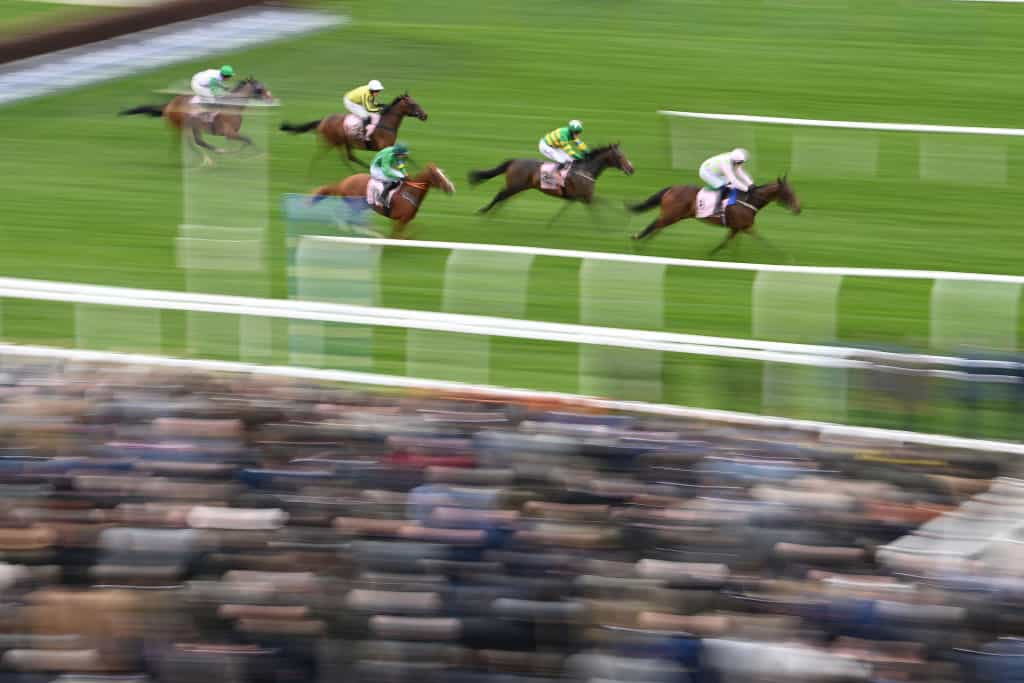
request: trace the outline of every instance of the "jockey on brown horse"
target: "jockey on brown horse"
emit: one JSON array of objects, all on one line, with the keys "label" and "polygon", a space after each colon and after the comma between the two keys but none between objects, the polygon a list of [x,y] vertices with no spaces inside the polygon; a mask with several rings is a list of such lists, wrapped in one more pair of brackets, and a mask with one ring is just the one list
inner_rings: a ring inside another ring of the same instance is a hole
[{"label": "jockey on brown horse", "polygon": [[[409,178],[403,171],[406,152],[403,144],[400,149],[387,148],[376,155],[372,166],[373,174],[356,174],[334,184],[322,186],[313,191],[313,203],[327,196],[364,197],[376,212],[394,221],[392,237],[404,237],[407,225],[414,219],[430,188],[435,187],[442,189],[447,194],[454,193],[455,187],[442,170],[433,163],[428,163],[420,174]],[[387,187],[381,187],[382,181],[394,184],[394,190],[389,192]]]},{"label": "jockey on brown horse", "polygon": [[701,165],[700,176],[707,183],[705,187],[686,185],[670,186],[659,191],[643,202],[626,206],[630,211],[639,213],[659,206],[659,216],[642,231],[632,236],[636,240],[647,238],[675,222],[695,217],[711,224],[727,227],[729,234],[712,250],[711,255],[716,254],[740,233],[744,232],[764,241],[753,228],[756,214],[771,202],[779,202],[796,214],[801,212],[801,204],[786,176],[761,186],[756,185],[740,166],[746,161],[746,150],[738,149],[709,159]]},{"label": "jockey on brown horse", "polygon": [[315,129],[325,151],[336,148],[345,147],[347,159],[365,165],[353,153],[353,149],[378,151],[395,144],[402,120],[409,115],[426,122],[428,115],[408,93],[404,93],[382,108],[376,104],[376,94],[384,88],[376,79],[366,85],[346,93],[344,101],[351,114],[332,114],[324,118],[300,124],[281,123],[280,130],[296,134]]},{"label": "jockey on brown horse", "polygon": [[165,117],[175,131],[191,131],[193,140],[203,156],[203,165],[207,166],[213,163],[206,151],[224,153],[223,149],[215,147],[203,139],[203,133],[240,141],[247,147],[253,144],[250,138],[240,133],[242,125],[242,111],[250,100],[273,101],[272,93],[260,82],[251,77],[241,81],[234,89],[217,93],[211,90],[209,98],[202,91],[194,95],[179,95],[165,105],[144,105],[120,111],[120,115],[146,114],[155,117]]},{"label": "jockey on brown horse", "polygon": [[491,209],[494,205],[528,189],[537,189],[546,194],[572,201],[579,201],[589,205],[593,200],[596,183],[602,172],[610,166],[619,169],[631,176],[635,169],[617,143],[589,151],[583,159],[574,163],[564,173],[559,173],[558,163],[547,164],[535,159],[510,159],[491,169],[471,172],[469,176],[470,183],[475,185],[486,180],[502,174],[506,177],[506,187],[497,193],[489,203],[478,211],[482,213]]}]

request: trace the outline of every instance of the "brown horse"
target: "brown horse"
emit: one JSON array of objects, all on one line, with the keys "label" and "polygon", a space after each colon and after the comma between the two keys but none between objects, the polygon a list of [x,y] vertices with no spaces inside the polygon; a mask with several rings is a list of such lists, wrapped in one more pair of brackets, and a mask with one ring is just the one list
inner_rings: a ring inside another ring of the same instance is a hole
[{"label": "brown horse", "polygon": [[[393,193],[389,209],[373,207],[377,213],[391,219],[394,223],[391,237],[404,237],[406,226],[414,219],[430,188],[435,187],[442,189],[447,195],[455,192],[455,186],[438,166],[432,163],[427,163],[423,170],[415,176],[405,179]],[[370,174],[360,173],[348,177],[337,183],[322,186],[313,191],[312,203],[322,200],[325,196],[366,197]]]},{"label": "brown horse", "polygon": [[242,112],[249,100],[273,101],[272,94],[262,83],[251,77],[243,80],[231,91],[229,97],[220,98],[211,111],[203,112],[200,105],[191,104],[192,95],[179,95],[165,105],[144,105],[120,111],[119,115],[147,114],[153,117],[165,117],[173,129],[179,132],[189,130],[203,157],[203,165],[207,166],[213,163],[206,151],[224,153],[223,149],[212,146],[203,137],[203,133],[240,141],[247,147],[253,144],[250,138],[240,133],[242,125]]},{"label": "brown horse", "polygon": [[[765,241],[754,229],[756,214],[771,202],[779,202],[795,214],[800,214],[801,204],[787,178],[783,176],[773,182],[759,186],[753,186],[745,193],[739,193],[737,203],[727,207],[722,214],[700,219],[713,225],[725,226],[729,231],[728,235],[712,250],[711,255],[716,254],[741,232],[749,234],[760,240]],[[700,187],[688,185],[666,187],[640,203],[626,206],[630,211],[636,214],[659,206],[660,210],[658,218],[651,222],[643,231],[632,236],[636,240],[645,239],[677,221],[696,217],[696,202]]]},{"label": "brown horse", "polygon": [[348,160],[367,165],[354,156],[352,149],[377,151],[395,144],[402,120],[408,116],[413,116],[424,122],[429,116],[407,92],[396,98],[381,111],[380,119],[368,142],[362,138],[350,138],[345,131],[343,123],[348,114],[342,113],[332,114],[324,118],[301,124],[292,124],[285,122],[280,125],[280,130],[296,134],[307,132],[315,128],[324,152],[344,146]]},{"label": "brown horse", "polygon": [[496,204],[526,190],[537,189],[546,194],[572,201],[579,201],[589,205],[594,199],[594,191],[597,180],[606,168],[613,167],[623,171],[627,175],[633,175],[634,168],[617,143],[592,150],[585,159],[575,162],[565,180],[564,187],[560,189],[541,189],[541,167],[545,162],[535,159],[510,159],[491,169],[469,172],[469,182],[474,185],[504,173],[506,180],[506,187],[497,193],[490,203],[480,209],[480,213],[487,212]]}]

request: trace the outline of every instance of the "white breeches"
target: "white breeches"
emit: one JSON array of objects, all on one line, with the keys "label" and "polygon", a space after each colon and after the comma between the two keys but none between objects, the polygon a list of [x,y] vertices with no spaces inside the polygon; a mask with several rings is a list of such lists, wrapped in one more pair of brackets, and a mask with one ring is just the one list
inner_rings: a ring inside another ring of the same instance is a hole
[{"label": "white breeches", "polygon": [[714,172],[709,168],[701,166],[699,173],[701,179],[710,187],[714,189],[720,189],[728,183],[728,179],[723,175],[718,174]]},{"label": "white breeches", "polygon": [[352,102],[345,97],[343,100],[345,106],[348,111],[362,119],[370,118],[371,121],[370,125],[375,127],[379,122],[380,117],[379,113],[371,113],[362,106]]},{"label": "white breeches", "polygon": [[566,152],[560,149],[554,148],[547,144],[545,140],[542,138],[539,143],[539,150],[543,156],[555,162],[562,163],[572,162],[573,158]]}]

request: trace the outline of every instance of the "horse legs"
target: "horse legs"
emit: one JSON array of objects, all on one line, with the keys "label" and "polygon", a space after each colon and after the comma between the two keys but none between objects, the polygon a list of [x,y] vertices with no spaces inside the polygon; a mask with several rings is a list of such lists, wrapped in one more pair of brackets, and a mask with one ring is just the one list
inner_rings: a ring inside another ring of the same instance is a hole
[{"label": "horse legs", "polygon": [[566,201],[563,206],[559,211],[555,213],[546,225],[546,228],[550,228],[570,207],[572,205],[571,201]]},{"label": "horse legs", "polygon": [[403,219],[398,221],[397,221],[392,229],[391,238],[394,239],[404,239],[407,237],[406,230],[411,219]]},{"label": "horse legs", "polygon": [[331,151],[331,147],[326,144],[321,144],[310,160],[307,169],[306,178],[308,182],[311,179],[313,174],[314,168],[317,162],[321,160]]},{"label": "horse legs", "polygon": [[204,167],[213,166],[214,163],[207,151],[208,150],[216,152],[220,152],[220,150],[206,142],[197,126],[192,126],[193,139],[202,158],[203,159],[201,165]]},{"label": "horse legs", "polygon": [[783,257],[788,262],[792,264],[793,260],[789,253],[779,248],[762,236],[752,228],[747,230],[747,233],[754,237],[777,255]]},{"label": "horse legs", "polygon": [[631,236],[633,240],[642,240],[656,233],[669,224],[669,222],[665,220],[663,216],[659,215],[656,219],[649,224],[644,230]]},{"label": "horse legs", "polygon": [[223,132],[223,136],[227,139],[241,141],[243,144],[243,149],[247,147],[253,146],[253,140],[237,131],[228,129]]},{"label": "horse legs", "polygon": [[517,188],[515,189],[506,187],[497,193],[490,203],[478,210],[478,213],[485,213],[498,203],[503,201],[520,192],[526,188]]},{"label": "horse legs", "polygon": [[713,256],[716,254],[728,244],[739,233],[739,229],[730,228],[729,234],[710,252],[709,256]]},{"label": "horse legs", "polygon": [[359,166],[366,168],[368,168],[368,164],[360,159],[354,155],[351,144],[346,136],[345,141],[345,147],[347,162],[354,163]]}]

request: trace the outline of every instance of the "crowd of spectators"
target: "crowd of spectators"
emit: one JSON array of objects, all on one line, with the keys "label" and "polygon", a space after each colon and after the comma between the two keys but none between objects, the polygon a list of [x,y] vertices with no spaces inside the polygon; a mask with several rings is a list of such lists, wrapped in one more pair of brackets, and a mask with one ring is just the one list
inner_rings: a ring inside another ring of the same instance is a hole
[{"label": "crowd of spectators", "polygon": [[638,683],[765,681],[1004,681],[1021,679],[1024,620],[1020,525],[1024,489],[1008,456],[864,442],[824,443],[799,433],[463,397],[377,393],[263,377],[180,374],[131,367],[7,364],[0,373],[0,675],[13,683],[152,680],[171,683],[356,682],[540,683],[547,680]]}]

